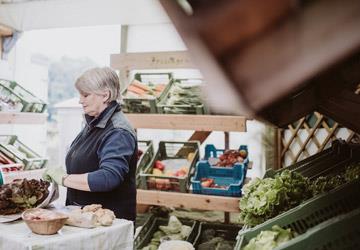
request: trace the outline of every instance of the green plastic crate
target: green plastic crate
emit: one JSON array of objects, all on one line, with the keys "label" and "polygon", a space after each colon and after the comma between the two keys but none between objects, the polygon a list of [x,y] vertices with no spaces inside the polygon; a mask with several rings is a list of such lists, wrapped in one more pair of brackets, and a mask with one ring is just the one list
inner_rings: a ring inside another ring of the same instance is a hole
[{"label": "green plastic crate", "polygon": [[122,108],[123,112],[128,113],[157,113],[157,105],[165,96],[169,89],[173,83],[173,78],[171,73],[137,73],[134,78],[139,81],[146,84],[150,82],[157,83],[162,83],[167,84],[165,88],[162,92],[159,97],[151,99],[145,98],[138,98],[126,97],[127,89],[126,87],[122,92],[123,99]]},{"label": "green plastic crate", "polygon": [[308,178],[313,179],[322,176],[334,175],[344,171],[345,167],[354,162],[360,161],[360,145],[353,144],[347,143],[341,140],[333,141],[332,147],[320,153],[318,153],[304,160],[290,166],[281,169],[276,171],[270,170],[266,172],[265,177],[272,177],[276,174],[281,172],[287,169],[297,172]]},{"label": "green plastic crate", "polygon": [[271,229],[273,225],[278,225],[283,228],[291,228],[295,233],[302,234],[308,230],[325,221],[336,216],[346,213],[360,207],[360,179],[358,179],[353,181],[321,195],[312,198],[296,207],[285,212],[253,228],[245,228],[239,232],[237,244],[235,249],[239,250],[247,244],[252,238],[257,236],[262,231]]},{"label": "green plastic crate", "polygon": [[184,104],[171,105],[167,104],[167,100],[170,98],[172,89],[178,84],[185,84],[188,82],[190,83],[195,82],[199,82],[199,84],[203,84],[201,79],[176,79],[173,85],[169,88],[164,97],[157,105],[158,112],[164,114],[204,114],[208,113],[206,108],[204,104],[203,103],[198,105]]},{"label": "green plastic crate", "polygon": [[140,177],[139,173],[145,169],[146,167],[150,162],[154,155],[154,151],[153,142],[150,140],[139,140],[138,143],[138,149],[140,149],[144,152],[143,153],[138,160],[137,164],[136,175],[136,182],[137,186],[139,185],[140,181]]},{"label": "green plastic crate", "polygon": [[215,237],[221,237],[225,239],[225,240],[232,241],[236,242],[236,238],[238,233],[241,229],[241,225],[228,224],[214,223],[204,222],[200,222],[199,227],[198,233],[193,244],[196,250],[200,244],[203,243],[202,240],[202,235],[204,231],[208,229],[212,229],[215,230]]},{"label": "green plastic crate", "polygon": [[[194,172],[196,163],[199,159],[199,151],[200,143],[196,141],[178,142],[176,141],[160,141],[158,150],[147,167],[140,175],[140,189],[153,189],[165,191],[187,192],[190,184],[190,177]],[[153,167],[156,160],[175,159],[187,159],[189,153],[194,153],[193,157],[189,165],[189,170],[186,176],[181,177],[171,176],[159,176],[152,174]]]},{"label": "green plastic crate", "polygon": [[0,151],[12,160],[19,163],[23,163],[24,167],[24,170],[28,170],[39,169],[45,167],[47,160],[46,158],[42,157],[31,149],[25,145],[14,135],[0,135]]},{"label": "green plastic crate", "polygon": [[16,103],[22,103],[14,110],[18,111],[25,112],[33,112],[40,113],[44,112],[46,107],[46,103],[24,88],[16,82],[2,79],[0,79],[0,95],[2,99],[6,94],[9,94],[9,98],[12,100],[16,101]]},{"label": "green plastic crate", "polygon": [[292,250],[320,250],[356,250],[360,249],[360,208],[359,208],[346,214],[341,215],[324,222],[313,228],[304,234],[297,237],[279,246],[276,250],[285,250],[283,249]]},{"label": "green plastic crate", "polygon": [[[162,218],[151,215],[142,227],[136,238],[134,240],[134,249],[138,250],[143,248],[144,247],[148,244],[149,244],[153,235],[158,229],[159,225],[167,225],[169,220],[169,218]],[[191,220],[184,219],[178,218],[183,225],[186,225],[191,227],[192,229],[190,234],[187,238],[186,241],[193,243],[198,232],[199,222]]]}]

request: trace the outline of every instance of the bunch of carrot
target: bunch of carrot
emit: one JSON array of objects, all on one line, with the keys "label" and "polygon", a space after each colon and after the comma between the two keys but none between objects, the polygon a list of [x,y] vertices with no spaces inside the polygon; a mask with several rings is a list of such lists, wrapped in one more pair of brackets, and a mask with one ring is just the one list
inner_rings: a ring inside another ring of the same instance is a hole
[{"label": "bunch of carrot", "polygon": [[144,84],[137,80],[133,80],[127,88],[127,91],[138,96],[139,97],[148,97],[153,96],[157,97],[160,96],[160,95],[165,88],[166,85],[164,84],[158,84],[151,86]]}]

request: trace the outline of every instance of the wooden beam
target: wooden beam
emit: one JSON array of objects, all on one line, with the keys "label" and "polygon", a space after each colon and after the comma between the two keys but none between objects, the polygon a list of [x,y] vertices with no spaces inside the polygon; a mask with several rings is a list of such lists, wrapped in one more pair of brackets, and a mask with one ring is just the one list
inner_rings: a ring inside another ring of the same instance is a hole
[{"label": "wooden beam", "polygon": [[0,115],[0,124],[42,124],[46,121],[47,117],[47,113],[40,113],[20,112],[1,112]]},{"label": "wooden beam", "polygon": [[133,70],[136,69],[153,69],[186,68],[196,68],[193,64],[187,51],[172,51],[170,52],[154,52],[132,53],[112,54],[110,57],[110,64],[112,68],[119,69]]},{"label": "wooden beam", "polygon": [[213,131],[195,131],[192,135],[188,140],[188,141],[192,141],[196,140],[200,142],[201,145],[208,137],[211,133]]},{"label": "wooden beam", "polygon": [[242,116],[230,116],[208,115],[184,115],[142,114],[125,114],[134,128],[166,129],[181,130],[209,131],[229,131],[246,132],[246,118]]},{"label": "wooden beam", "polygon": [[157,191],[149,190],[143,190],[137,189],[137,204],[143,204],[154,205],[179,208],[189,208],[196,209],[217,211],[232,212],[239,212],[239,198],[218,196],[201,195],[188,193],[168,192]]},{"label": "wooden beam", "polygon": [[360,96],[349,90],[345,89],[337,92],[337,95],[325,98],[322,99],[319,108],[319,112],[331,118],[350,129],[360,134]]},{"label": "wooden beam", "polygon": [[[194,18],[196,22],[195,27],[209,49],[217,56],[221,57],[230,52],[234,47],[238,48],[250,41],[288,15],[292,8],[294,8],[294,3],[290,0],[269,0],[265,1],[261,0],[244,0],[240,1],[217,1],[222,3],[218,3],[212,8],[202,12],[199,8],[199,15],[197,15],[197,11],[194,11]],[[204,5],[209,5],[209,2],[204,2]],[[163,0],[163,2],[168,2],[170,1]]]},{"label": "wooden beam", "polygon": [[359,30],[360,24],[360,1],[346,0],[329,0],[314,2],[282,24],[275,30],[258,39],[245,48],[233,52],[234,57],[229,57],[225,64],[226,70],[231,76],[242,95],[254,110],[259,110],[263,108],[289,93],[311,78],[352,54],[358,51],[360,47],[360,34]]}]

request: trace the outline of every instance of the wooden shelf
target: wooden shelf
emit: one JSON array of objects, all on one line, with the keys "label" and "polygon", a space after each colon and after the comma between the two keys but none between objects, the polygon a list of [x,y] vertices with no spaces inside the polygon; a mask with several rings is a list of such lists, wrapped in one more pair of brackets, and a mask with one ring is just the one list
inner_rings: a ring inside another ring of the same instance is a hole
[{"label": "wooden shelf", "polygon": [[4,177],[7,184],[15,179],[21,179],[25,178],[30,179],[40,179],[45,169],[46,168],[42,168],[42,169],[29,170],[25,171],[16,171],[8,173],[4,173]]},{"label": "wooden shelf", "polygon": [[137,204],[152,205],[181,208],[189,208],[194,209],[219,211],[230,212],[240,212],[239,205],[239,198],[233,197],[214,196],[206,195],[201,195],[188,193],[168,192],[148,190],[137,189]]},{"label": "wooden shelf", "polygon": [[38,113],[18,112],[0,112],[0,124],[44,124],[46,121],[47,117],[47,113]]},{"label": "wooden shelf", "polygon": [[210,131],[229,131],[246,132],[246,118],[242,116],[230,116],[208,115],[182,115],[148,114],[126,114],[126,116],[135,128],[165,129],[180,130]]}]

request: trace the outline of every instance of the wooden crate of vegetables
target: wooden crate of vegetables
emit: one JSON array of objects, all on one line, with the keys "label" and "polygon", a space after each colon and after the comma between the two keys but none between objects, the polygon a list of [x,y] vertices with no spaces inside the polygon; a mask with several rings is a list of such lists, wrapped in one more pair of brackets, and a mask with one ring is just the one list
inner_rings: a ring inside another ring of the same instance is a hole
[{"label": "wooden crate of vegetables", "polygon": [[150,140],[139,140],[138,143],[138,159],[136,173],[136,181],[137,187],[140,183],[140,177],[139,173],[143,171],[150,162],[154,155],[154,151],[153,142]]},{"label": "wooden crate of vegetables", "polygon": [[174,83],[166,94],[164,98],[158,103],[157,107],[159,113],[170,114],[203,114],[208,113],[203,102],[201,94],[201,88],[203,85],[202,79],[175,79]]},{"label": "wooden crate of vegetables", "polygon": [[143,173],[140,173],[140,188],[145,189],[149,189],[165,191],[187,192],[190,182],[189,177],[194,171],[195,165],[199,158],[199,142],[195,141],[182,142],[166,141],[160,141],[158,150],[150,163],[146,168]]},{"label": "wooden crate of vegetables", "polygon": [[191,220],[183,219],[179,219],[175,216],[171,216],[168,218],[162,218],[152,215],[145,223],[137,236],[134,241],[135,249],[138,250],[148,250],[157,249],[161,242],[167,240],[184,240],[193,243],[198,232],[199,222]]},{"label": "wooden crate of vegetables", "polygon": [[2,79],[0,79],[0,111],[5,111],[28,112],[34,112],[39,113],[44,112],[46,107],[46,103],[24,88],[16,82]]},{"label": "wooden crate of vegetables", "polygon": [[122,93],[123,100],[122,107],[123,111],[127,113],[157,113],[157,104],[165,95],[168,90],[171,86],[173,82],[172,73],[136,73],[133,81],[132,81]]},{"label": "wooden crate of vegetables", "polygon": [[25,145],[14,135],[0,135],[0,151],[8,158],[17,163],[22,163],[24,166],[24,170],[28,170],[39,169],[44,167],[47,161],[47,159],[41,156]]}]

